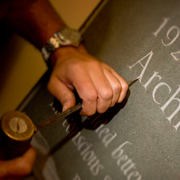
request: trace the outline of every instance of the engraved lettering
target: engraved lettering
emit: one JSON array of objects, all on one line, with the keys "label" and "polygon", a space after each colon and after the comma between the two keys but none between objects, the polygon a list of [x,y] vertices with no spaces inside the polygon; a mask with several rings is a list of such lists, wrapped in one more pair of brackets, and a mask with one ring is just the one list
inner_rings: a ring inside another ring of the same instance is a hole
[{"label": "engraved lettering", "polygon": [[163,18],[163,22],[162,23],[159,27],[153,34],[157,37],[157,36],[159,33],[165,26],[169,20],[169,18]]},{"label": "engraved lettering", "polygon": [[155,86],[152,93],[153,99],[155,103],[160,104],[159,101],[158,103],[155,97],[156,92],[161,86],[165,86],[168,87],[169,93],[170,95],[171,89],[168,84],[164,83],[165,82],[161,82]]},{"label": "engraved lettering", "polygon": [[[163,40],[161,39],[162,44],[165,46],[169,46],[173,44],[177,39],[179,36],[179,28],[177,26],[173,26],[168,30],[167,35],[166,35],[168,40],[171,40],[169,43],[165,44]],[[172,40],[170,39],[169,34],[174,30],[176,30],[176,34],[174,38]]]},{"label": "engraved lettering", "polygon": [[[151,59],[153,55],[153,53],[151,50],[150,52],[138,61],[134,64],[131,66],[127,66],[131,69],[130,70],[135,66],[138,64],[140,64],[143,69],[139,76],[141,78],[139,80],[141,84],[141,82],[142,78],[146,70]],[[147,58],[146,64],[144,66],[142,63],[143,60],[146,59]]]}]

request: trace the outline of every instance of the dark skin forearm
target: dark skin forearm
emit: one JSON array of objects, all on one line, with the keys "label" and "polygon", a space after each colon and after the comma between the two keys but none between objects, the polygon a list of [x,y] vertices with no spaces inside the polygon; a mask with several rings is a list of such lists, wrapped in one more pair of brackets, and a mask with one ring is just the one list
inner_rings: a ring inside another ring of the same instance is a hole
[{"label": "dark skin forearm", "polygon": [[8,23],[13,30],[36,46],[39,49],[41,49],[53,34],[66,25],[63,22],[47,0],[27,0],[17,1],[15,0],[10,2],[10,0],[8,4],[9,7],[5,17]]}]

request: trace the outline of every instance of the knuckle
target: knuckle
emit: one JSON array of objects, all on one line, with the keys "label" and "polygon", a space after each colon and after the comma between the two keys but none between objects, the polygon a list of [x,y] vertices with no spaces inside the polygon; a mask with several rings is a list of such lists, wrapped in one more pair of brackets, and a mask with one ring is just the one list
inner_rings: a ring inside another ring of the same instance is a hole
[{"label": "knuckle", "polygon": [[111,88],[106,88],[102,89],[101,93],[101,97],[106,100],[108,100],[112,98],[113,97],[113,93]]},{"label": "knuckle", "polygon": [[126,91],[125,92],[127,91],[129,87],[127,83],[124,83],[122,86],[122,91]]},{"label": "knuckle", "polygon": [[115,93],[119,93],[121,89],[121,87],[120,83],[115,83],[113,87],[113,89]]},{"label": "knuckle", "polygon": [[94,90],[89,90],[87,94],[87,101],[93,102],[91,101],[96,101],[97,97],[97,92]]}]

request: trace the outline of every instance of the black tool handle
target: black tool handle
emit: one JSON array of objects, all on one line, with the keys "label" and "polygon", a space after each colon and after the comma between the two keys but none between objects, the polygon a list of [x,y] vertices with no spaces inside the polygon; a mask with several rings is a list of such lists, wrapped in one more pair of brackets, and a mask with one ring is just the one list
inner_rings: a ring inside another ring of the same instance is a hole
[{"label": "black tool handle", "polygon": [[40,129],[44,127],[45,127],[50,124],[57,120],[59,120],[63,118],[65,118],[74,113],[82,109],[82,103],[80,103],[75,106],[69,109],[54,116],[43,122],[36,126],[38,131]]}]

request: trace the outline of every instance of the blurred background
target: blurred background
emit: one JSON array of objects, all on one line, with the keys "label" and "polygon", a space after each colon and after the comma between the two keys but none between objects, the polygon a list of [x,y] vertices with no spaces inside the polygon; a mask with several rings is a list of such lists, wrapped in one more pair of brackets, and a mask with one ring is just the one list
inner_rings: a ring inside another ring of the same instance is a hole
[{"label": "blurred background", "polygon": [[[4,113],[11,110],[15,110],[22,101],[42,76],[46,72],[47,68],[43,60],[40,52],[32,45],[22,38],[15,34],[11,34],[7,39],[5,36],[5,43],[0,43],[3,44],[0,51],[0,95],[0,117]],[[102,0],[50,0],[53,6],[67,25],[72,28],[79,29],[100,2]]]}]

